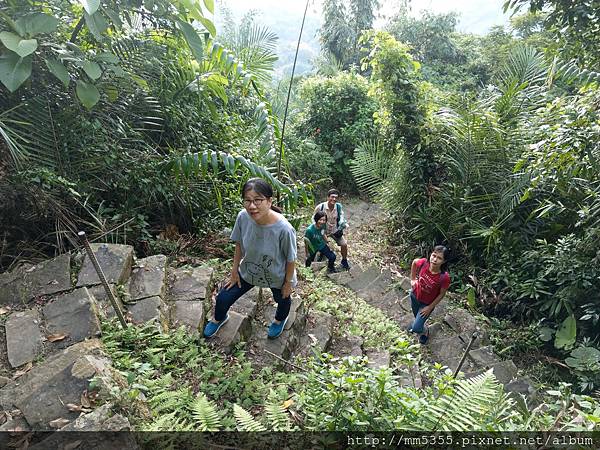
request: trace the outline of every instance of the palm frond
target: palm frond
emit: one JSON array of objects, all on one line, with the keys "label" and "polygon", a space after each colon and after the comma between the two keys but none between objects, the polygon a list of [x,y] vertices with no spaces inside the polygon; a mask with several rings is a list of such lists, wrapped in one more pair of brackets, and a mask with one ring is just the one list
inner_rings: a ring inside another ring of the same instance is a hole
[{"label": "palm frond", "polygon": [[376,197],[383,182],[388,179],[389,172],[395,168],[391,157],[386,153],[382,144],[380,141],[371,140],[366,142],[355,150],[354,154],[354,158],[350,163],[350,170],[360,188],[372,197]]}]

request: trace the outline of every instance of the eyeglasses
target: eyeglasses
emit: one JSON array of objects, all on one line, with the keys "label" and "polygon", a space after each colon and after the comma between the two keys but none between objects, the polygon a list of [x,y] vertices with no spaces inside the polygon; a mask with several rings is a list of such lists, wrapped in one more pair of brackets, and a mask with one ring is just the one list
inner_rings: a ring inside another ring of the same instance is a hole
[{"label": "eyeglasses", "polygon": [[255,206],[259,207],[263,202],[267,200],[266,198],[257,198],[255,199],[245,199],[244,198],[243,203],[245,207],[249,207],[253,202]]}]

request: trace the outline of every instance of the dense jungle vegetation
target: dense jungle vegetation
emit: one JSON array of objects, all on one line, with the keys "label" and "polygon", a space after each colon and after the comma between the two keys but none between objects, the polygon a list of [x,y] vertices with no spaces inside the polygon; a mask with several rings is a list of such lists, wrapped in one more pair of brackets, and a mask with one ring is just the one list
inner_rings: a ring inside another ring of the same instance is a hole
[{"label": "dense jungle vegetation", "polygon": [[[294,79],[284,138],[281,143],[288,80],[273,80],[277,37],[252,13],[218,31],[211,20],[214,0],[5,0],[0,8],[0,271],[73,249],[77,230],[85,229],[92,238],[134,245],[139,256],[161,253],[169,255],[227,256],[214,237],[231,224],[241,206],[239,187],[250,176],[263,176],[274,185],[287,215],[299,224],[298,209],[311,203],[313,192],[333,186],[378,202],[391,214],[389,244],[406,263],[439,242],[452,248],[452,290],[465,295],[468,306],[487,315],[503,338],[517,346],[522,355],[534,353],[560,370],[555,382],[569,381],[550,393],[556,398],[534,414],[512,412],[503,393],[482,379],[486,407],[471,413],[473,429],[594,428],[600,421],[597,393],[600,383],[600,1],[572,2],[553,0],[506,0],[505,9],[514,13],[509,27],[495,27],[485,36],[457,32],[457,15],[424,12],[416,19],[401,7],[382,29],[373,30],[378,0],[323,0],[322,53],[311,73]],[[355,385],[347,378],[368,371],[362,366],[330,368],[327,361],[316,364],[299,397],[307,428],[429,429],[436,405],[452,403],[453,382],[442,374],[420,400],[413,394],[391,395],[397,380],[381,376],[370,385]],[[230,367],[238,403],[249,409],[264,392],[269,423],[290,426],[276,406],[293,380],[287,379],[272,392],[239,387],[250,383],[246,365]],[[195,399],[181,391],[171,405],[185,405],[206,429],[234,427],[234,418],[217,417],[209,396]],[[157,337],[152,330],[106,331],[142,353],[143,345],[170,348],[189,348],[185,336]],[[206,351],[200,347],[194,353],[172,352],[173,365],[190,364]],[[170,418],[150,429],[191,427],[169,408]],[[235,418],[252,428],[252,417],[236,403]],[[322,411],[332,404],[349,414],[333,418]],[[169,386],[169,380],[161,378],[149,390]],[[323,382],[332,388],[317,392],[315,385]],[[368,403],[377,393],[380,406]],[[226,370],[215,362],[214,372]],[[143,366],[134,369],[144,377]]]}]

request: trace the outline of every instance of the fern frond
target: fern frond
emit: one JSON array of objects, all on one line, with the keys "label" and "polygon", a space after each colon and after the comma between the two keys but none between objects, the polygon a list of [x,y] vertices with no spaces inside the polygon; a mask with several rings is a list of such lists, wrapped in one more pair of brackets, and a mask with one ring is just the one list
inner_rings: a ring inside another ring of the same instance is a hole
[{"label": "fern frond", "polygon": [[512,401],[502,392],[502,388],[490,369],[485,373],[469,379],[460,381],[456,384],[454,394],[441,396],[436,402],[427,405],[418,413],[422,420],[414,424],[418,430],[434,431],[441,430],[462,431],[482,429],[485,424],[494,423],[496,427],[507,418],[508,412],[512,407]]},{"label": "fern frond", "polygon": [[269,400],[265,403],[265,412],[270,426],[273,431],[290,431],[291,425],[288,414],[286,410],[282,405],[280,401],[271,393]]},{"label": "fern frond", "polygon": [[216,409],[215,405],[211,402],[208,399],[204,393],[199,393],[195,400],[190,405],[193,417],[198,422],[197,429],[198,431],[211,432],[219,431],[221,427],[221,418]]},{"label": "fern frond", "polygon": [[176,412],[184,408],[192,399],[191,391],[187,387],[172,391],[163,391],[153,396],[149,401],[151,406],[155,412],[160,413],[170,411]]},{"label": "fern frond", "polygon": [[252,417],[252,415],[244,409],[238,405],[234,403],[234,415],[237,423],[237,427],[238,431],[258,432],[267,430],[262,424]]}]

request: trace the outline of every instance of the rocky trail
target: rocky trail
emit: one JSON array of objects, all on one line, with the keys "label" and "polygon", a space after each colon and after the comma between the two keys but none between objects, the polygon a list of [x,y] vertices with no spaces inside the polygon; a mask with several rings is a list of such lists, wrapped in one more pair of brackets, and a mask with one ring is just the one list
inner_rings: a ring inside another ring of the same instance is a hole
[{"label": "rocky trail", "polygon": [[[22,266],[0,277],[0,430],[124,430],[130,428],[128,420],[120,415],[111,415],[109,404],[91,408],[89,382],[93,377],[104,381],[99,390],[110,388],[111,380],[119,377],[111,367],[111,361],[102,350],[100,322],[114,313],[91,262],[83,253],[62,255],[36,265]],[[214,270],[207,266],[171,267],[163,254],[137,259],[132,246],[94,243],[92,248],[115,293],[126,301],[122,306],[130,323],[135,324],[153,321],[163,332],[183,325],[192,333],[198,335],[211,315],[217,283]],[[210,344],[228,353],[239,343],[246,343],[246,354],[255,366],[278,365],[285,371],[289,367],[280,361],[310,354],[313,348],[340,356],[368,356],[371,367],[390,367],[390,353],[386,350],[364,348],[361,336],[335,335],[335,317],[329,314],[308,309],[300,295],[294,294],[290,315],[284,333],[276,340],[267,339],[266,330],[274,315],[275,306],[269,290],[255,288],[246,294],[231,308],[230,319]],[[383,216],[378,206],[360,201],[353,201],[344,206],[351,226],[348,232],[352,270],[326,275],[325,263],[313,263],[312,270],[354,293],[406,329],[412,320],[407,291],[410,286],[409,280],[387,266],[377,246],[384,240],[377,228]],[[501,359],[490,346],[485,327],[465,309],[444,300],[430,318],[430,344],[421,347],[422,357],[455,370],[474,331],[479,334],[462,368],[467,377],[491,369],[508,392],[522,393],[530,397],[536,394],[529,380],[518,376],[515,363]],[[418,387],[421,382],[417,367],[406,367],[403,376],[406,383]],[[299,246],[299,265],[304,261],[303,248]]]}]

